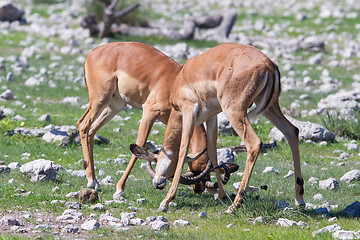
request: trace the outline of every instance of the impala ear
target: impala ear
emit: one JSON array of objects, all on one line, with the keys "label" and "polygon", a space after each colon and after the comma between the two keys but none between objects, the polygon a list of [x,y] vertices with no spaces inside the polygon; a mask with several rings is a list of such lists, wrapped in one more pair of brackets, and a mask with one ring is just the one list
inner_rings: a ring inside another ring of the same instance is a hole
[{"label": "impala ear", "polygon": [[200,152],[194,153],[192,153],[188,154],[185,160],[186,163],[187,161],[187,163],[196,161],[198,158],[206,152],[207,148],[206,148]]},{"label": "impala ear", "polygon": [[143,159],[147,161],[154,162],[156,162],[157,156],[156,154],[149,152],[143,147],[139,146],[135,144],[131,144],[130,147],[131,152],[138,158]]}]

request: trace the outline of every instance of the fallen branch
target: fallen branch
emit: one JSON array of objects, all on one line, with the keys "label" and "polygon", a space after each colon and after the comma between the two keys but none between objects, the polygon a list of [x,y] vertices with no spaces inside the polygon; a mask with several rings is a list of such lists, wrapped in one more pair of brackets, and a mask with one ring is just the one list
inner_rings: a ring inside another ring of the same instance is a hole
[{"label": "fallen branch", "polygon": [[[247,152],[246,148],[247,147],[243,144],[240,145],[231,147],[221,147],[217,149],[228,149],[232,151],[233,153],[246,152]],[[272,141],[274,142],[266,143],[265,143],[262,145],[261,152],[266,152],[268,150],[273,149],[277,147],[276,141]]]}]

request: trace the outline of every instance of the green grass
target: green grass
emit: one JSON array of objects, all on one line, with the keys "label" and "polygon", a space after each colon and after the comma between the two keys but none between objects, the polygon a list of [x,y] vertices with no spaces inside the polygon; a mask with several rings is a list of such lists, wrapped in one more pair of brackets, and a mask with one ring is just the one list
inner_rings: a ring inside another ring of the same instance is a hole
[{"label": "green grass", "polygon": [[[312,232],[330,224],[326,218],[315,214],[314,210],[280,209],[274,207],[274,201],[286,201],[294,208],[294,177],[282,178],[286,173],[293,168],[291,150],[286,142],[279,142],[277,148],[260,154],[251,177],[250,185],[258,187],[268,185],[268,191],[261,190],[246,196],[245,202],[235,215],[222,214],[231,203],[233,188],[232,184],[241,181],[241,177],[234,173],[225,189],[230,197],[225,205],[217,203],[210,194],[194,195],[191,188],[187,186],[180,186],[175,201],[176,207],[170,205],[169,212],[160,214],[156,210],[169,189],[169,184],[163,192],[155,190],[144,168],[140,168],[141,159],[137,162],[126,185],[125,194],[126,203],[106,206],[106,210],[119,219],[121,212],[129,212],[128,206],[137,206],[137,217],[144,219],[149,216],[163,215],[171,222],[177,219],[184,219],[190,222],[190,226],[176,228],[172,226],[166,232],[156,232],[146,227],[133,227],[127,232],[118,232],[112,228],[102,226],[99,230],[89,233],[89,237],[95,239],[130,239],[135,238],[158,239],[313,239]],[[24,87],[24,82],[35,73],[27,69],[20,73],[15,73],[15,82],[8,82],[3,79],[11,68],[11,63],[5,60],[6,69],[0,71],[3,80],[0,84],[1,89],[10,88],[17,99],[27,106],[23,110],[22,105],[14,106],[12,101],[0,103],[1,106],[12,109],[27,120],[21,121],[11,120],[12,115],[0,121],[0,159],[6,163],[16,162],[23,163],[42,158],[53,161],[67,169],[76,170],[84,169],[79,161],[83,156],[81,146],[74,144],[65,149],[58,147],[58,143],[47,143],[39,138],[7,134],[17,127],[43,127],[49,124],[60,125],[74,125],[84,112],[80,106],[88,102],[88,96],[85,86],[81,83],[73,83],[74,78],[82,74],[82,64],[77,61],[77,57],[56,53],[63,58],[58,61],[61,67],[49,69],[50,57],[55,53],[43,51],[41,59],[29,58],[29,64],[37,68],[44,67],[51,71],[45,77],[56,82],[57,88],[50,88],[47,84],[35,87]],[[339,218],[337,223],[345,230],[359,231],[360,227],[359,220],[343,215],[342,210],[347,206],[360,198],[360,182],[350,185],[341,182],[339,190],[320,190],[316,184],[312,185],[307,182],[310,177],[316,177],[321,180],[333,177],[339,180],[342,175],[352,169],[359,169],[357,151],[348,151],[344,144],[355,138],[359,142],[359,123],[328,116],[316,116],[303,119],[322,124],[337,134],[336,140],[326,146],[300,141],[300,149],[302,165],[302,174],[305,181],[305,201],[314,204],[321,204],[311,198],[318,193],[323,194],[325,200],[339,207],[329,213],[329,217],[335,216]],[[64,171],[59,172],[58,177],[55,181],[32,183],[28,177],[15,170],[7,174],[0,174],[0,217],[10,211],[37,211],[59,216],[67,208],[62,205],[53,205],[49,203],[53,200],[77,201],[64,197],[67,193],[77,191],[86,186],[86,179],[75,177]],[[109,139],[110,143],[106,145],[95,145],[94,150],[96,173],[101,169],[113,177],[115,185],[121,176],[118,172],[125,170],[126,164],[114,165],[106,161],[117,157],[121,154],[130,157],[129,144],[136,142],[136,133],[142,112],[136,108],[118,113],[123,117],[130,116],[132,121],[118,122],[112,121],[99,130],[98,134]],[[296,22],[294,16],[282,16],[277,13],[267,16],[254,15],[250,16],[240,12],[237,25],[244,20],[255,20],[261,17],[271,26],[288,20],[290,25],[305,32],[313,31],[320,35],[325,25],[334,24],[337,20],[332,18],[326,19],[319,25],[313,24],[314,17],[310,17],[302,22]],[[330,75],[342,83],[341,88],[351,88],[352,78],[358,71],[354,63],[360,60],[354,57],[352,66],[328,67],[328,63],[332,53],[326,49],[322,66],[330,71]],[[0,56],[19,55],[24,48],[19,43],[27,38],[27,33],[9,30],[8,34],[0,36]],[[295,79],[303,79],[302,71],[308,70],[311,78],[318,81],[323,71],[307,64],[308,59],[316,53],[300,51],[294,54]],[[281,93],[280,104],[285,110],[304,92],[310,96],[308,106],[302,105],[300,110],[308,110],[317,106],[317,102],[326,95],[297,89]],[[153,45],[177,44],[177,41],[159,37],[133,37],[114,35],[112,41],[138,41]],[[269,132],[273,126],[265,118],[261,117],[258,124],[252,124],[263,143],[270,141]],[[282,228],[274,224],[280,216],[296,221],[303,221],[308,225],[303,229],[299,227]],[[239,145],[241,141],[240,137],[228,135],[218,135],[218,147]],[[337,33],[353,31],[356,21],[347,18],[338,26]],[[104,186],[100,192],[101,202],[111,199],[116,186]],[[190,47],[207,48],[218,44],[214,41],[193,41],[185,41]],[[5,233],[0,233],[0,239],[33,239],[37,236]],[[166,126],[154,126],[160,132],[157,136],[151,135],[148,139],[162,145]],[[80,96],[80,103],[75,106],[59,103],[66,96]],[[240,153],[234,158],[242,172],[245,165],[246,153]],[[61,47],[65,45],[60,38],[43,39],[37,36],[33,36],[37,41],[54,42]],[[38,5],[34,11],[47,18],[45,8],[49,5],[34,1]],[[272,166],[279,170],[280,174],[261,174],[266,166]],[[44,123],[36,121],[42,114],[51,114],[51,123]],[[340,154],[334,150],[346,151],[352,156],[348,159],[342,161],[337,158]],[[41,234],[41,239],[53,239],[57,237],[47,230]],[[148,203],[139,206],[135,203],[138,198],[148,198]],[[86,204],[81,211],[88,218],[92,212]],[[208,211],[208,218],[200,219],[196,216],[202,211]],[[327,233],[314,237],[318,239],[331,239],[331,234]],[[264,217],[264,223],[252,224],[253,220],[260,216]],[[300,33],[284,31],[284,36],[297,37]],[[335,164],[345,161],[345,167],[339,167]],[[119,127],[123,130],[119,134],[112,130]],[[280,63],[286,63],[287,59],[280,57]],[[24,158],[23,153],[30,153],[29,158]],[[57,186],[59,190],[53,194],[52,189]],[[22,192],[29,192],[29,195],[18,195]],[[8,184],[9,179],[15,179],[14,183]],[[235,224],[230,228],[226,228],[229,223]],[[61,68],[69,65],[74,67],[65,69]],[[35,223],[34,217],[28,222]],[[261,35],[261,31],[251,33]],[[286,76],[288,72],[282,72],[282,76]],[[101,38],[94,41],[100,44]]]}]

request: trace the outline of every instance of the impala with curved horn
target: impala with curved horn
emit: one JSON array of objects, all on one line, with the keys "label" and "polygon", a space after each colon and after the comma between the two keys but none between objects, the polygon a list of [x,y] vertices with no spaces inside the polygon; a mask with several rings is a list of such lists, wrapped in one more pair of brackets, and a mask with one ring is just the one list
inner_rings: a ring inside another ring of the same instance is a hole
[{"label": "impala with curved horn", "polygon": [[[89,107],[77,123],[81,138],[81,142],[85,161],[84,165],[88,182],[87,186],[91,188],[99,188],[100,186],[95,177],[93,151],[93,140],[96,132],[128,104],[132,106],[143,110],[143,113],[138,132],[136,143],[141,146],[144,146],[152,126],[157,119],[166,124],[168,120],[171,109],[170,98],[170,90],[177,75],[182,67],[181,65],[155,48],[142,43],[130,42],[119,42],[106,44],[96,48],[89,54],[84,65],[85,81],[89,95]],[[206,148],[206,140],[204,127],[200,125],[195,128],[195,135],[192,141],[190,149],[191,152],[199,152]],[[126,181],[137,159],[133,154],[125,172],[116,186],[116,191],[113,197],[116,199],[123,195]],[[208,160],[204,153],[195,161],[189,164],[189,170],[193,175],[197,175],[203,172],[208,164]],[[201,182],[197,182],[194,186],[194,191],[200,193],[205,189]],[[210,174],[204,174],[209,178]]]},{"label": "impala with curved horn", "polygon": [[[262,114],[272,122],[285,135],[292,151],[295,173],[296,204],[305,205],[303,198],[304,191],[300,165],[298,138],[298,129],[287,120],[282,113],[278,104],[280,89],[280,73],[276,64],[260,51],[253,47],[232,43],[226,43],[217,46],[196,57],[191,58],[184,66],[176,78],[171,91],[171,102],[173,106],[168,122],[163,146],[166,153],[159,153],[153,182],[159,188],[163,188],[169,176],[175,176],[166,197],[160,205],[159,210],[166,211],[170,202],[175,198],[183,167],[195,126],[206,122],[207,140],[207,148],[209,157],[213,165],[217,165],[216,147],[217,135],[217,114],[223,110],[234,129],[244,142],[247,150],[247,156],[244,173],[239,190],[233,204],[227,211],[232,211],[239,207],[243,200],[255,162],[261,149],[262,143],[251,126],[248,117],[253,117]],[[219,183],[219,198],[223,200],[226,196],[223,187]],[[221,183],[220,173],[216,171],[217,182]],[[256,107],[248,113],[247,110],[255,103]]]}]

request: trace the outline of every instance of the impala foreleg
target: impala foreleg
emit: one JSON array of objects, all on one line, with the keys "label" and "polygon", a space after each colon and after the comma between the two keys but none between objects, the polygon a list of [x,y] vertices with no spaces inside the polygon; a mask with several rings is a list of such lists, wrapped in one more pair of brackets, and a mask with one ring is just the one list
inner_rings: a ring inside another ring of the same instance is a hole
[{"label": "impala foreleg", "polygon": [[[152,112],[144,110],[143,114],[139,127],[138,134],[136,144],[143,147],[145,146],[148,136],[154,123],[156,119],[156,117]],[[137,158],[135,155],[132,155],[129,163],[124,173],[119,181],[116,186],[116,191],[113,196],[113,199],[118,199],[124,195],[124,190],[127,179],[130,174],[130,173],[136,162]]]},{"label": "impala foreleg", "polygon": [[298,138],[299,130],[288,121],[282,113],[278,104],[273,104],[264,112],[264,116],[270,120],[274,125],[276,127],[283,133],[287,140],[290,146],[292,152],[294,168],[296,197],[295,204],[302,206],[306,204],[303,199],[304,189],[303,184],[304,186],[304,181],[301,174],[301,169],[299,151],[299,142]]},{"label": "impala foreleg", "polygon": [[181,143],[180,146],[179,156],[174,176],[172,182],[171,186],[165,198],[161,203],[158,209],[158,211],[167,211],[169,203],[174,199],[175,199],[180,179],[185,161],[187,155],[192,134],[193,134],[194,128],[194,112],[192,111],[185,111],[187,112],[183,112],[182,129]]},{"label": "impala foreleg", "polygon": [[[216,146],[217,138],[217,118],[216,116],[205,122],[207,123],[206,124],[207,128],[207,141],[208,147],[207,145],[208,154],[214,168],[218,166]],[[220,169],[215,169],[216,176],[218,184],[218,192],[220,201],[225,201],[226,199],[226,195],[223,187],[222,180],[220,172]]]}]

